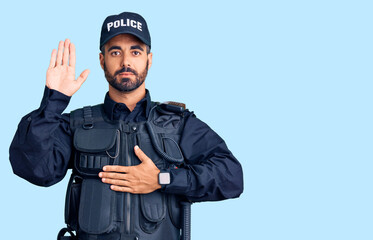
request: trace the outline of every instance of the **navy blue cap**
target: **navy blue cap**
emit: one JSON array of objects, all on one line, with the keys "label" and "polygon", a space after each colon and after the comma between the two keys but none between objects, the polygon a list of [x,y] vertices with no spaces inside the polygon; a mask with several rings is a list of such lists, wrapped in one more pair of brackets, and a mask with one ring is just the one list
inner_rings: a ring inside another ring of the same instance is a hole
[{"label": "navy blue cap", "polygon": [[145,19],[140,15],[136,13],[128,12],[124,12],[117,15],[112,15],[107,17],[102,25],[100,41],[100,51],[102,46],[106,43],[112,38],[120,34],[131,34],[139,38],[143,42],[151,48],[151,40],[149,31]]}]

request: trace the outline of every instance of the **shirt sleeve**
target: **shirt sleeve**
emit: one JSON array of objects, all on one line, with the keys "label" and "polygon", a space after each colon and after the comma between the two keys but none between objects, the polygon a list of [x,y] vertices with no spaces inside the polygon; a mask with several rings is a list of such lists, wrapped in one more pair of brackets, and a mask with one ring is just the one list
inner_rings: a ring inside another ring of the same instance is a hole
[{"label": "shirt sleeve", "polygon": [[185,167],[170,170],[171,183],[165,186],[163,191],[175,194],[183,195],[189,200],[194,202],[205,201],[214,201],[238,197],[243,191],[243,174],[241,165],[228,148],[223,139],[206,124],[197,118],[194,114],[190,114],[186,119],[185,127],[181,137],[180,146],[185,158]]},{"label": "shirt sleeve", "polygon": [[49,186],[61,181],[66,174],[68,168],[72,145],[71,132],[69,125],[69,114],[62,114],[70,101],[69,97],[57,91],[45,87],[44,95],[40,107],[23,117],[19,124],[9,150],[11,165],[15,174],[34,184],[41,186]]}]

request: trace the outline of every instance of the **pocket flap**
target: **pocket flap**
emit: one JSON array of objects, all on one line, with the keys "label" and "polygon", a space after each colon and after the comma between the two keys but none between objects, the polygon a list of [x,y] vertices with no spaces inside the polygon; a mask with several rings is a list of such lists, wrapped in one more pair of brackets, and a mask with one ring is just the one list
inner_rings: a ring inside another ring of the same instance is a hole
[{"label": "pocket flap", "polygon": [[75,131],[73,143],[76,149],[83,152],[92,152],[92,153],[105,151],[111,149],[114,145],[117,137],[120,131],[116,129],[97,129],[95,128],[87,130],[80,128]]},{"label": "pocket flap", "polygon": [[158,222],[164,219],[166,214],[165,198],[164,194],[158,191],[157,191],[147,194],[140,195],[141,203],[141,209],[144,216],[148,221],[153,222]]}]

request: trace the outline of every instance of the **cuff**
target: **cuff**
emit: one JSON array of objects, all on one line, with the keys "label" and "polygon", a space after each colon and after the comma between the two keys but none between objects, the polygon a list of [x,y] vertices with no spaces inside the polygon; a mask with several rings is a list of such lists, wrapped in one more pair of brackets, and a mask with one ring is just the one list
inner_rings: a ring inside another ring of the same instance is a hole
[{"label": "cuff", "polygon": [[64,94],[56,90],[50,89],[46,86],[45,86],[43,98],[40,107],[40,109],[44,109],[45,111],[62,114],[62,113],[66,108],[68,105],[70,101],[71,97]]},{"label": "cuff", "polygon": [[183,168],[179,168],[175,169],[170,169],[169,171],[170,173],[171,183],[162,187],[162,191],[168,193],[176,194],[185,195],[185,194],[190,186],[189,187],[188,174],[188,170]]}]

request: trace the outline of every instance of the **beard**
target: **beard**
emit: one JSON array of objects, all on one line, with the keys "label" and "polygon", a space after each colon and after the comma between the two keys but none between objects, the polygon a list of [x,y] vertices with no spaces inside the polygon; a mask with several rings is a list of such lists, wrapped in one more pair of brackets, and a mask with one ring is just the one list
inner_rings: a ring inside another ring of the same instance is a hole
[{"label": "beard", "polygon": [[[106,67],[106,65],[104,62],[104,69],[105,77],[110,85],[117,90],[121,92],[130,92],[136,89],[143,84],[147,75],[148,71],[148,61],[147,61],[145,69],[140,73],[139,73],[135,70],[129,67],[124,67],[121,69],[115,72],[113,75],[109,73]],[[130,78],[123,77],[125,78],[121,78],[117,75],[124,72],[130,72],[134,74],[135,78],[133,82]]]}]

